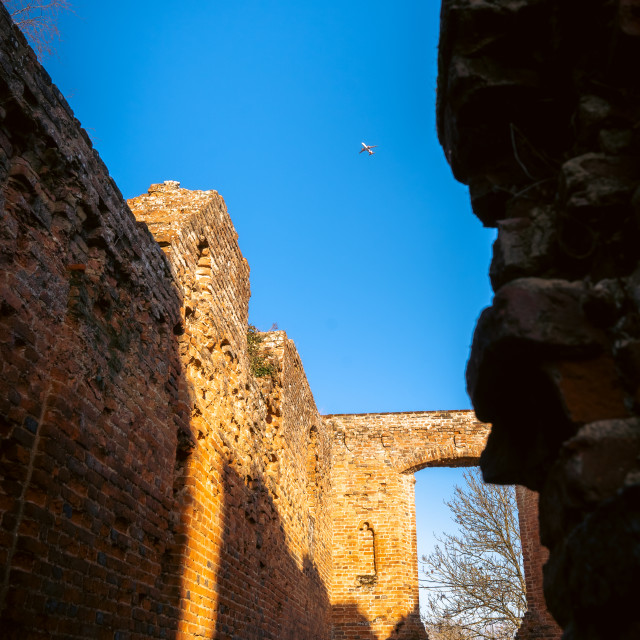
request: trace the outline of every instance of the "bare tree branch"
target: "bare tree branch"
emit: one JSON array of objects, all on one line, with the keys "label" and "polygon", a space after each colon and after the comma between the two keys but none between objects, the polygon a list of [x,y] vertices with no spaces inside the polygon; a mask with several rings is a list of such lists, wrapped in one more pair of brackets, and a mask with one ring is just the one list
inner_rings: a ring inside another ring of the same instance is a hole
[{"label": "bare tree branch", "polygon": [[69,0],[0,0],[4,5],[12,17],[15,23],[22,31],[40,58],[52,54],[54,50],[54,41],[60,37],[57,25],[57,19],[60,12],[72,10]]},{"label": "bare tree branch", "polygon": [[478,469],[464,473],[465,486],[455,488],[455,496],[450,502],[446,502],[458,527],[458,534],[445,534],[437,539],[439,543],[432,554],[423,557],[421,587],[430,591],[425,623],[433,640],[505,640],[512,638],[526,609],[526,590],[523,569],[518,519],[514,488],[483,483]]}]

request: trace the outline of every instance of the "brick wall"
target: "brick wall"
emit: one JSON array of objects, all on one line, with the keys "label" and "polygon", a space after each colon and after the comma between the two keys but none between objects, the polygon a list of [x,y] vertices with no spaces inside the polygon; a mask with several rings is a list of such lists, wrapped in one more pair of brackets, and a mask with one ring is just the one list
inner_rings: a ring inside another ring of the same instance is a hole
[{"label": "brick wall", "polygon": [[248,269],[222,199],[214,192],[188,192],[172,182],[152,186],[148,194],[130,202],[140,220],[134,218],[71,111],[1,8],[1,84],[0,181],[2,198],[0,344],[2,363],[0,397],[2,476],[0,480],[1,597],[3,637],[128,638],[158,637],[329,638],[330,444],[293,345],[282,332],[271,337],[270,349],[278,370],[273,377],[257,379],[250,373],[247,349]]},{"label": "brick wall", "polygon": [[173,331],[180,318],[180,295],[173,285],[168,262],[149,233],[135,221],[88,138],[18,32],[12,30],[6,11],[0,6],[0,194],[2,217],[0,224],[0,386],[0,581],[0,627],[5,638],[94,637],[154,637],[172,625],[172,609],[167,607],[165,551],[171,539],[169,523],[174,507],[172,476],[178,431],[186,426],[189,416],[179,409],[184,373]]},{"label": "brick wall", "polygon": [[[294,345],[283,332],[267,333],[262,348],[277,366],[276,374],[257,379],[250,373],[247,346],[247,321],[249,296],[248,267],[238,248],[236,234],[221,197],[214,192],[195,192],[180,188],[179,183],[170,181],[150,187],[149,193],[128,202],[137,218],[144,221],[164,246],[184,301],[183,333],[178,339],[186,376],[195,392],[189,399],[190,431],[185,433],[180,471],[174,482],[174,492],[185,505],[179,527],[182,542],[173,550],[173,564],[184,572],[176,589],[184,611],[180,627],[183,636],[215,632],[215,637],[270,638],[326,638],[329,632],[328,587],[331,578],[329,508],[326,502],[330,459],[329,443]],[[315,489],[305,481],[310,447],[316,460]]]},{"label": "brick wall", "polygon": [[538,506],[539,494],[521,486],[516,486],[516,492],[526,586],[527,610],[517,635],[517,640],[560,640],[562,631],[548,611],[543,591],[543,567],[548,558],[548,550],[539,543]]},{"label": "brick wall", "polygon": [[325,420],[334,432],[332,481],[334,495],[333,536],[334,579],[331,594],[333,610],[334,635],[335,639],[425,639],[426,634],[419,617],[414,478],[413,473],[426,466],[463,466],[477,464],[489,427],[478,422],[471,411],[450,411],[326,416]]}]

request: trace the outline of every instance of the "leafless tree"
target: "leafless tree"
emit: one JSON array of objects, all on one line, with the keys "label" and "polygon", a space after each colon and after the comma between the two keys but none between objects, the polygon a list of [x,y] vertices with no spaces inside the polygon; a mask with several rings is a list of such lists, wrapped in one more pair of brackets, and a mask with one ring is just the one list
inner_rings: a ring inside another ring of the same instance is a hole
[{"label": "leafless tree", "polygon": [[449,622],[441,618],[436,618],[437,614],[429,612],[429,614],[423,615],[422,618],[428,633],[429,640],[471,640],[473,637],[471,632],[461,627],[454,623]]},{"label": "leafless tree", "polygon": [[62,11],[71,10],[71,3],[67,0],[0,0],[11,15],[15,23],[22,31],[38,55],[42,57],[53,53],[53,42],[60,37],[57,23],[58,16]]},{"label": "leafless tree", "polygon": [[428,606],[424,618],[433,640],[500,640],[512,638],[526,610],[526,589],[523,569],[519,529],[514,488],[487,484],[482,481],[479,470],[464,472],[465,486],[456,486],[454,498],[447,504],[458,527],[457,535],[445,534],[436,540],[440,543],[431,554],[422,558],[422,573],[421,586],[429,591]]}]

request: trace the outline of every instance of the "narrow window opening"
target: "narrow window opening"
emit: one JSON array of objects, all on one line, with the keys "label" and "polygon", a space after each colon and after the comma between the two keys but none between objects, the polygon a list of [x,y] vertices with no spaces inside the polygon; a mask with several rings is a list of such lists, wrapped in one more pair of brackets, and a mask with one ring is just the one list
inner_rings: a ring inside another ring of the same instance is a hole
[{"label": "narrow window opening", "polygon": [[307,477],[307,493],[311,510],[315,509],[318,496],[318,472],[319,460],[317,446],[318,442],[318,434],[316,426],[312,426],[309,432],[307,447],[306,471]]},{"label": "narrow window opening", "polygon": [[358,566],[357,581],[361,584],[369,584],[375,580],[376,574],[375,535],[373,527],[367,522],[363,522],[358,529],[358,543],[357,562]]}]

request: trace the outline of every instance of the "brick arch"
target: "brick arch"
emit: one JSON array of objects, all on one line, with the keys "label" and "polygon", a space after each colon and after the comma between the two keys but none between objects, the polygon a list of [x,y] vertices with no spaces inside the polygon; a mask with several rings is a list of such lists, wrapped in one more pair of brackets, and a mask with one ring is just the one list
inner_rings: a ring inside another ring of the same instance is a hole
[{"label": "brick arch", "polygon": [[[336,629],[366,620],[379,637],[389,637],[394,632],[388,617],[405,620],[415,638],[425,640],[426,636],[420,622],[418,604],[417,536],[415,514],[414,473],[426,467],[465,467],[478,465],[491,425],[479,422],[472,411],[423,412],[324,416],[333,433],[334,447],[334,471],[332,479],[335,490],[333,552],[339,560],[334,577],[333,589],[336,602],[349,602],[359,618],[345,616],[341,608],[334,622]],[[518,508],[528,592],[532,595],[522,637],[536,637],[557,640],[559,632],[546,612],[542,597],[542,560],[545,556],[541,548],[537,531],[537,495],[527,495],[527,504],[535,502],[535,507]],[[358,553],[355,540],[349,533],[357,524],[359,530],[365,523],[374,530],[376,571],[375,576],[359,576],[354,585],[350,575],[340,571],[340,562]],[[524,489],[519,488],[519,503],[523,503]]]},{"label": "brick arch", "polygon": [[[341,609],[336,609],[335,628],[357,624],[362,619],[367,620],[370,631],[378,637],[394,637],[394,621],[404,620],[407,637],[426,640],[426,635],[419,616],[417,549],[415,513],[414,472],[426,466],[469,466],[477,463],[488,434],[489,426],[479,422],[470,410],[324,416],[333,437],[333,468],[332,481],[335,492],[333,540],[333,552],[338,564],[334,569],[333,596],[336,603],[350,603],[358,613],[358,620],[346,617]],[[375,576],[362,575],[354,582],[349,571],[341,571],[342,566],[349,567],[351,558],[359,555],[356,539],[351,533],[356,525],[361,528],[364,522],[373,529],[375,556]]]},{"label": "brick arch", "polygon": [[409,452],[396,460],[396,468],[400,474],[414,474],[424,468],[429,467],[459,467],[478,466],[480,457],[483,447],[480,445],[475,445],[464,447],[457,447],[452,444],[441,446],[435,446],[423,449],[417,449]]}]

